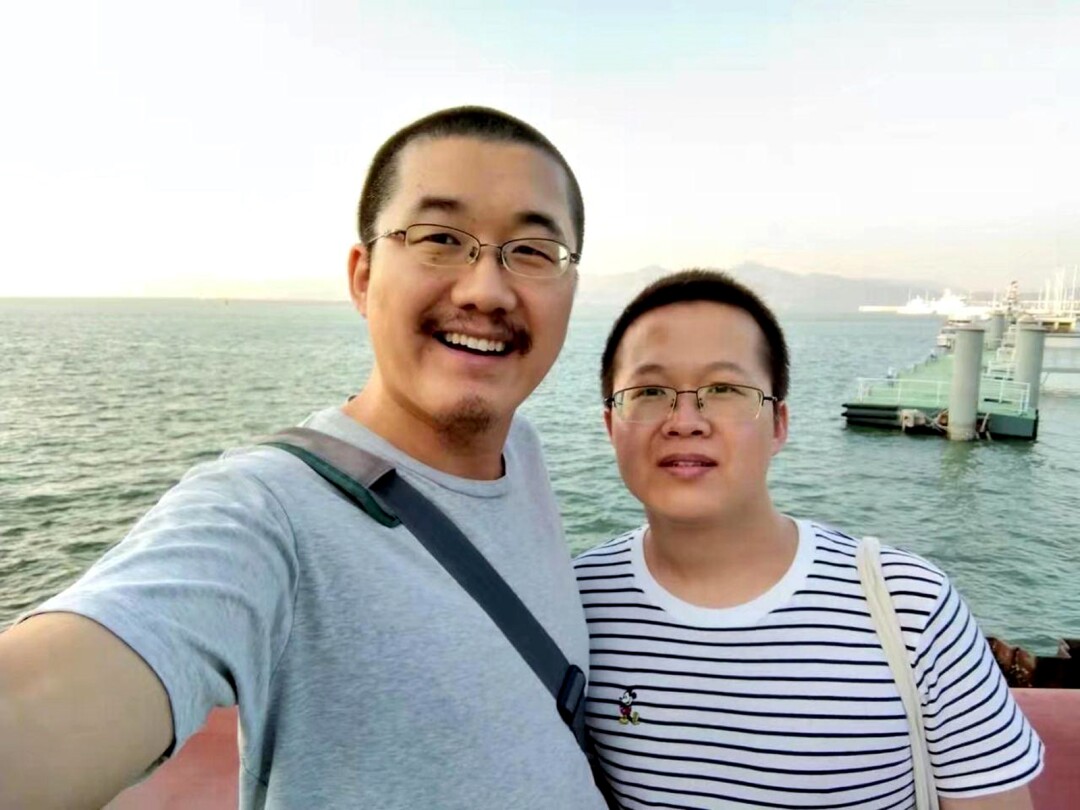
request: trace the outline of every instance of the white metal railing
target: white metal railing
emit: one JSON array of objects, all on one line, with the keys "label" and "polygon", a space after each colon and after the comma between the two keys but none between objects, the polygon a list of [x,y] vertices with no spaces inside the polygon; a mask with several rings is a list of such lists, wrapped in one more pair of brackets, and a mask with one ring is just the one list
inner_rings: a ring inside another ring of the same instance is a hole
[{"label": "white metal railing", "polygon": [[[886,377],[882,378],[858,378],[856,400],[864,402],[946,408],[948,404],[951,381],[910,380]],[[984,376],[980,378],[979,403],[994,403],[996,412],[1021,414],[1027,410],[1030,399],[1030,386],[1026,383],[1019,383],[1012,380]]]},{"label": "white metal railing", "polygon": [[980,381],[980,402],[991,402],[998,406],[997,410],[1020,414],[1027,410],[1030,399],[1030,384],[1011,380],[983,377]]},{"label": "white metal railing", "polygon": [[858,378],[858,400],[870,400],[887,404],[899,404],[922,405],[930,407],[946,407],[949,395],[950,381],[909,380],[900,378]]}]

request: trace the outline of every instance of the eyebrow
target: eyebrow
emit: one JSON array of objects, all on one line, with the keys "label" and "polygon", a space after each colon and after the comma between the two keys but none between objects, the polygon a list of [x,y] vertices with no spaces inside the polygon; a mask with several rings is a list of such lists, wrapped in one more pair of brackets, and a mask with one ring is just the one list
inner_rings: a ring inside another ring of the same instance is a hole
[{"label": "eyebrow", "polygon": [[432,211],[436,212],[455,213],[462,211],[463,206],[460,201],[452,198],[445,197],[423,196],[413,209],[414,216]]},{"label": "eyebrow", "polygon": [[[467,207],[459,200],[451,197],[423,196],[413,209],[414,216],[432,212],[454,214],[461,214]],[[540,211],[532,210],[517,212],[514,218],[517,225],[535,225],[543,228],[560,241],[566,242],[566,236],[553,217]]]},{"label": "eyebrow", "polygon": [[516,218],[519,223],[523,225],[536,225],[543,228],[561,241],[566,242],[566,236],[553,218],[545,213],[537,211],[525,211],[517,214]]},{"label": "eyebrow", "polygon": [[[707,365],[704,369],[705,372],[710,373],[716,371],[733,371],[745,376],[747,373],[746,369],[737,363],[729,361],[717,361]],[[631,373],[632,377],[642,376],[652,374],[662,373],[667,370],[665,366],[655,363],[646,363],[635,367]]]}]

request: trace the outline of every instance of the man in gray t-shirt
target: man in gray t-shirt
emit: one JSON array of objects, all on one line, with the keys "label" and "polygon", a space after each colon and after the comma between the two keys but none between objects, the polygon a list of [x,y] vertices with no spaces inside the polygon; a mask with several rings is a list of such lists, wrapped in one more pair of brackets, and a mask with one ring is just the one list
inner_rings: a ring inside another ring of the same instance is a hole
[{"label": "man in gray t-shirt", "polygon": [[[294,456],[266,447],[239,450],[194,469],[76,584],[38,608],[0,638],[0,807],[99,807],[162,756],[178,751],[216,705],[240,707],[241,807],[518,808],[603,808],[585,760],[543,685],[484,613],[403,527],[387,528],[366,517]],[[555,503],[535,432],[514,411],[547,373],[565,338],[583,232],[582,199],[573,173],[553,145],[529,126],[493,109],[459,108],[430,115],[397,133],[376,153],[361,196],[358,243],[349,258],[350,294],[368,324],[376,363],[368,381],[347,404],[315,413],[304,424],[383,456],[455,521],[522,599],[572,662],[587,667],[588,643]]]}]

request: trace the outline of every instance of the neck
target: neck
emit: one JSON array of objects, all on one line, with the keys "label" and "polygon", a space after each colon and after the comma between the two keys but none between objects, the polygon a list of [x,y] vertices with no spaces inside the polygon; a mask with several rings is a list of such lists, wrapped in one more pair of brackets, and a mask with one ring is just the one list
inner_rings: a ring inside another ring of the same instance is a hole
[{"label": "neck", "polygon": [[427,466],[458,477],[480,480],[495,480],[503,475],[502,453],[509,430],[511,418],[494,420],[482,430],[474,431],[448,429],[447,425],[438,423],[399,406],[388,397],[381,396],[369,385],[343,406],[342,411],[403,452]]},{"label": "neck", "polygon": [[648,511],[649,528],[645,540],[644,552],[649,571],[661,586],[682,600],[703,607],[729,607],[745,603],[766,592],[782,578],[792,564],[798,544],[797,525],[777,511],[766,494],[763,502],[735,517],[726,517],[721,521],[683,522]]}]

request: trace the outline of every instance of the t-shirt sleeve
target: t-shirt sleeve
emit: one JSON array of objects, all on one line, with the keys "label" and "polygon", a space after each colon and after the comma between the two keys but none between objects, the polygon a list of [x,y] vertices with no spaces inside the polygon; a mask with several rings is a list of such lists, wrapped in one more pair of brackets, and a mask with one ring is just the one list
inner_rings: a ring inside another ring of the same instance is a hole
[{"label": "t-shirt sleeve", "polygon": [[1010,790],[1031,781],[1042,769],[1043,745],[1013,698],[981,632],[961,596],[946,579],[923,632],[916,654],[915,673],[923,699],[924,722],[932,767],[939,795],[950,797],[970,797]]},{"label": "t-shirt sleeve", "polygon": [[265,699],[273,669],[281,655],[290,633],[298,567],[290,523],[277,499],[252,471],[252,462],[236,457],[196,467],[136,524],[128,536],[97,561],[80,580],[27,615],[66,611],[87,617],[106,627],[136,652],[153,669],[167,690],[173,714],[174,741],[170,754],[202,725],[212,707]]}]

